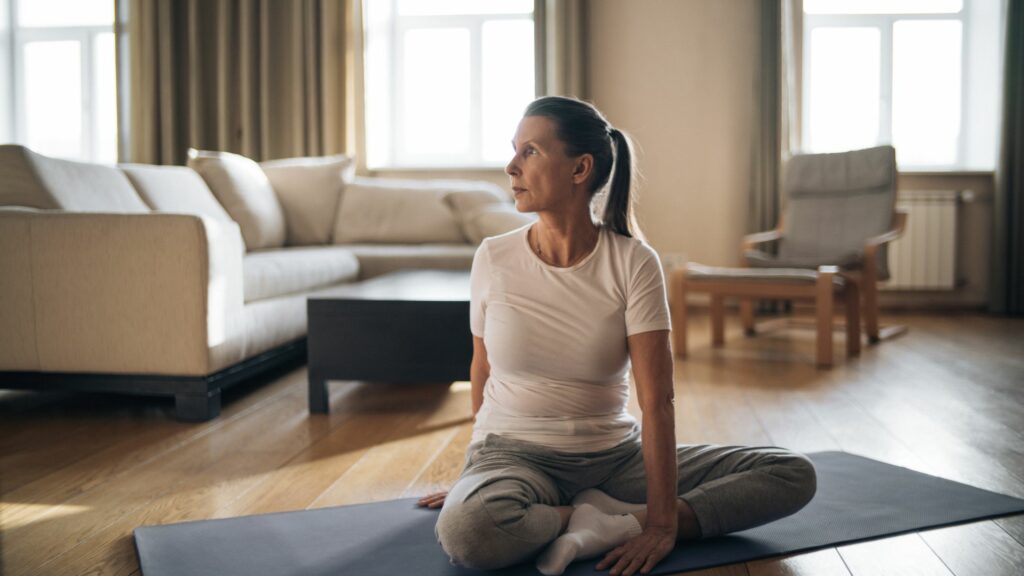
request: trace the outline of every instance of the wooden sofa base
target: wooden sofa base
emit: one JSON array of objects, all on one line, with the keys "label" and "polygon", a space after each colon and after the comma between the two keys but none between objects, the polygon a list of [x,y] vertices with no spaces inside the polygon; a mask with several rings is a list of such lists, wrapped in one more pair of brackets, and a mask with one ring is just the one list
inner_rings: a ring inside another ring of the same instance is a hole
[{"label": "wooden sofa base", "polygon": [[169,376],[138,374],[67,373],[59,372],[8,371],[0,372],[0,389],[16,389],[46,391],[69,391],[102,392],[157,396],[175,396],[176,419],[184,421],[206,421],[219,416],[221,404],[221,391],[269,370],[306,359],[306,338],[300,338],[207,376]]}]

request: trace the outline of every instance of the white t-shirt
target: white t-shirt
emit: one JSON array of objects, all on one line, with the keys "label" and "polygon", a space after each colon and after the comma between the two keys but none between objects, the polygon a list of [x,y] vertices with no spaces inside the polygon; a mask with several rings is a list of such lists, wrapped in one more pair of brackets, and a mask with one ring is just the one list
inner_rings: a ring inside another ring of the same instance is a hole
[{"label": "white t-shirt", "polygon": [[594,251],[572,267],[560,268],[544,263],[528,245],[528,226],[483,241],[476,253],[471,274],[471,332],[484,340],[491,369],[482,406],[476,417],[472,442],[483,440],[490,433],[541,444],[563,452],[587,452],[609,449],[627,439],[636,421],[626,410],[629,394],[629,359],[626,336],[649,331],[671,329],[662,271],[656,252],[641,241],[601,228]]}]

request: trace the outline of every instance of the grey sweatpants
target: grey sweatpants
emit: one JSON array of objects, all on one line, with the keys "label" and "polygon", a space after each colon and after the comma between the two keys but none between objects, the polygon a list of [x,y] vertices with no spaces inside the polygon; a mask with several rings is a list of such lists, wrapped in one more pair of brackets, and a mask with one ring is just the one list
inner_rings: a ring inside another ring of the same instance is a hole
[{"label": "grey sweatpants", "polygon": [[[554,507],[568,505],[577,492],[594,487],[621,501],[645,504],[647,485],[638,430],[629,440],[609,450],[582,454],[559,452],[534,444],[493,435],[470,446],[462,474],[447,496],[436,526],[438,540],[454,562],[467,567],[486,569],[500,568],[531,559],[560,534],[561,520]],[[805,457],[779,448],[693,445],[677,446],[678,493],[692,508],[698,521],[702,537],[706,538],[757,526],[793,513],[803,507],[815,494],[816,480],[813,466]]]}]

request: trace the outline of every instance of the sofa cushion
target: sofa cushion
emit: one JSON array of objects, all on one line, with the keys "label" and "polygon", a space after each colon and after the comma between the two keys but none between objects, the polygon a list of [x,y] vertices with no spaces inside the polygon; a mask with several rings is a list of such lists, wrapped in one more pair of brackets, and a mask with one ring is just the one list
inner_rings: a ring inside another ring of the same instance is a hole
[{"label": "sofa cushion", "polygon": [[345,189],[335,221],[333,240],[334,244],[363,243],[403,244],[432,243],[465,243],[464,237],[453,212],[443,200],[447,190],[434,183],[412,180],[365,178],[356,177]]},{"label": "sofa cushion", "polygon": [[323,246],[319,247],[299,247],[250,252],[243,259],[243,276],[244,302],[248,302],[297,293],[334,284],[356,280],[359,274],[359,262],[350,250],[340,247]]},{"label": "sofa cushion", "polygon": [[190,214],[204,216],[223,221],[231,221],[231,217],[218,202],[203,179],[191,168],[179,166],[163,166],[136,164],[123,164],[118,167],[125,173],[145,203],[154,211]]},{"label": "sofa cushion", "polygon": [[190,148],[188,155],[188,166],[200,174],[228,214],[238,223],[248,250],[282,247],[284,243],[286,233],[284,213],[267,177],[257,163],[243,156],[226,152],[201,151]]},{"label": "sofa cushion", "polygon": [[512,204],[502,203],[481,206],[462,218],[462,228],[468,240],[474,244],[479,244],[485,238],[502,234],[530,224],[536,220],[536,214],[519,213]]},{"label": "sofa cushion", "polygon": [[0,145],[0,205],[19,206],[80,212],[143,213],[150,211],[122,172],[111,166],[57,159],[38,154],[21,145]]},{"label": "sofa cushion", "polygon": [[481,210],[497,207],[512,207],[511,197],[497,186],[486,182],[480,182],[476,187],[469,189],[457,189],[446,193],[444,200],[452,210],[467,241],[474,243],[479,243],[479,236],[473,222],[474,216]]},{"label": "sofa cushion", "polygon": [[467,270],[471,268],[476,247],[465,243],[455,244],[371,245],[360,244],[346,245],[345,249],[356,256],[359,262],[360,278],[362,280],[403,269],[422,269]]},{"label": "sofa cushion", "polygon": [[345,185],[354,176],[355,160],[346,154],[333,156],[294,158],[262,162],[260,166],[269,180],[283,209],[286,225],[285,245],[293,246],[330,244],[334,221]]}]

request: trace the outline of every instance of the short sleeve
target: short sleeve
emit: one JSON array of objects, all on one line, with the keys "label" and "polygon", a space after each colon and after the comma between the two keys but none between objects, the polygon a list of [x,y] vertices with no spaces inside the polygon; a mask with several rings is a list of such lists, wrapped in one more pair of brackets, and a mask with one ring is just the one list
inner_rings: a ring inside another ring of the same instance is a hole
[{"label": "short sleeve", "polygon": [[482,338],[484,337],[485,315],[491,276],[491,267],[487,241],[485,240],[479,247],[475,253],[471,271],[470,329],[473,335]]},{"label": "short sleeve", "polygon": [[663,273],[657,253],[645,244],[638,247],[628,287],[626,307],[626,326],[627,336],[650,331],[671,329],[671,324]]}]

